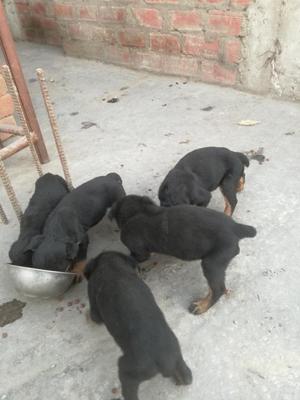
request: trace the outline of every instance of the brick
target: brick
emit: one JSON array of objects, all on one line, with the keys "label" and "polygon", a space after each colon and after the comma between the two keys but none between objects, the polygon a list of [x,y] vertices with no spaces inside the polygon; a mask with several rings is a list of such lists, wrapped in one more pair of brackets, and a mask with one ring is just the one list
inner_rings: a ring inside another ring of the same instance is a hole
[{"label": "brick", "polygon": [[20,22],[22,27],[27,28],[29,28],[31,25],[31,15],[29,14],[24,14],[19,16]]},{"label": "brick", "polygon": [[60,34],[59,33],[59,32],[54,31],[50,31],[46,33],[46,43],[50,45],[57,46],[61,46],[62,42],[62,39]]},{"label": "brick", "polygon": [[54,10],[55,14],[58,18],[65,19],[69,19],[73,17],[74,15],[73,8],[71,4],[59,4],[59,3],[54,5]]},{"label": "brick", "polygon": [[93,36],[93,27],[90,25],[83,22],[81,23],[71,23],[68,28],[70,37],[71,39],[84,40],[91,40]]},{"label": "brick", "polygon": [[129,48],[122,48],[115,46],[108,46],[105,48],[104,55],[105,61],[108,62],[115,64],[122,65],[128,65],[126,66],[132,65],[133,60]]},{"label": "brick", "polygon": [[199,76],[199,69],[197,60],[186,57],[182,57],[164,54],[150,53],[138,53],[137,62],[135,65],[140,68],[152,71],[171,75],[188,76]]},{"label": "brick", "polygon": [[224,58],[226,62],[230,64],[234,64],[239,62],[241,57],[241,44],[240,40],[236,39],[237,40],[233,39],[227,41],[224,46]]},{"label": "brick", "polygon": [[162,56],[163,55],[155,53],[150,52],[146,53],[138,53],[136,56],[135,63],[135,67],[139,69],[144,69],[155,72],[162,72]]},{"label": "brick", "polygon": [[27,28],[25,28],[25,33],[26,37],[29,41],[38,42],[38,36],[39,36],[35,29]]},{"label": "brick", "polygon": [[81,6],[79,9],[79,16],[80,20],[82,20],[95,21],[97,18],[97,6]]},{"label": "brick", "polygon": [[30,12],[30,7],[28,3],[24,3],[16,2],[16,8],[17,12],[21,14],[28,13]]},{"label": "brick", "polygon": [[224,34],[225,35],[229,35],[238,36],[242,34],[243,14],[239,13],[235,13],[217,10],[213,10],[209,12],[208,26],[212,31]]},{"label": "brick", "polygon": [[228,1],[229,0],[200,0],[201,3],[204,3],[208,5],[215,5],[220,6],[227,5]]},{"label": "brick", "polygon": [[205,40],[204,36],[196,35],[186,35],[184,39],[183,52],[185,54],[196,56],[202,56],[210,58],[217,58],[219,54],[220,50],[220,45],[218,39],[210,40]]},{"label": "brick", "polygon": [[145,0],[145,3],[152,4],[178,4],[179,1],[177,0]]},{"label": "brick", "polygon": [[208,82],[218,83],[220,84],[234,86],[236,82],[237,76],[237,71],[232,69],[227,68],[215,61],[204,60],[202,63],[201,80]]},{"label": "brick", "polygon": [[161,29],[163,24],[163,20],[159,10],[155,9],[148,9],[142,8],[140,9],[133,9],[134,14],[138,21],[138,22],[141,26],[156,29]]},{"label": "brick", "polygon": [[231,6],[236,7],[234,8],[244,9],[248,7],[252,2],[254,0],[231,0]]},{"label": "brick", "polygon": [[44,4],[40,1],[36,2],[35,1],[32,5],[31,3],[31,11],[35,14],[41,15],[45,15],[46,13],[46,8]]},{"label": "brick", "polygon": [[124,23],[126,20],[126,9],[121,7],[100,7],[99,9],[99,13],[98,17],[100,21],[104,22],[115,23]]},{"label": "brick", "polygon": [[55,15],[54,4],[52,4],[52,2],[48,4],[47,2],[46,7],[46,16],[50,17],[54,17]]},{"label": "brick", "polygon": [[93,59],[99,59],[99,60],[103,58],[103,53],[102,44],[101,42],[89,41],[64,40],[63,40],[63,49],[65,53],[65,54],[80,58]]},{"label": "brick", "polygon": [[107,29],[103,27],[97,27],[99,26],[93,28],[93,35],[92,39],[98,41],[103,41],[103,42],[111,45],[115,45],[117,42],[114,29]]},{"label": "brick", "polygon": [[150,36],[150,46],[151,50],[155,51],[159,51],[167,53],[180,53],[180,42],[178,37],[174,35],[167,34],[163,34],[151,33]]},{"label": "brick", "polygon": [[121,45],[127,47],[131,47],[144,48],[146,44],[145,36],[143,32],[137,31],[125,30],[127,31],[120,31],[118,35],[119,41]]},{"label": "brick", "polygon": [[201,25],[202,19],[201,15],[198,11],[194,10],[190,10],[192,11],[175,11],[171,12],[171,26],[173,29],[186,30],[199,30],[201,29]]},{"label": "brick", "polygon": [[5,81],[3,77],[3,76],[0,75],[0,97],[5,95],[7,93],[7,89]]},{"label": "brick", "polygon": [[42,28],[49,30],[57,30],[59,29],[57,21],[53,18],[43,17],[45,18],[40,18],[40,24]]},{"label": "brick", "polygon": [[196,59],[185,57],[179,57],[164,55],[163,57],[162,68],[162,72],[166,73],[167,74],[171,74],[183,76],[195,76],[199,75],[199,69],[198,62]]},{"label": "brick", "polygon": [[10,95],[9,94],[5,94],[5,95],[0,97],[0,117],[1,119],[8,116],[12,115],[14,111],[14,107],[12,99]]}]

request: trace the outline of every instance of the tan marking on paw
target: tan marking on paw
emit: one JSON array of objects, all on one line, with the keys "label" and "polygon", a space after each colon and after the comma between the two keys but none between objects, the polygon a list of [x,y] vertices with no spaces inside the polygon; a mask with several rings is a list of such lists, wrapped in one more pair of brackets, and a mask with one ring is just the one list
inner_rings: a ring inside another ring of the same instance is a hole
[{"label": "tan marking on paw", "polygon": [[244,190],[245,182],[245,180],[243,176],[242,176],[239,181],[238,184],[237,189],[236,187],[236,192],[240,192]]},{"label": "tan marking on paw", "polygon": [[199,315],[205,312],[210,308],[212,299],[212,292],[210,288],[209,291],[208,295],[204,298],[192,303],[193,311],[192,309],[193,314]]},{"label": "tan marking on paw", "polygon": [[75,282],[77,283],[81,282],[84,276],[84,272],[87,261],[85,260],[77,262],[73,266],[72,264],[71,271],[69,272],[76,273]]},{"label": "tan marking on paw", "polygon": [[224,195],[225,205],[224,213],[229,216],[232,216],[232,209],[230,204],[226,197]]}]

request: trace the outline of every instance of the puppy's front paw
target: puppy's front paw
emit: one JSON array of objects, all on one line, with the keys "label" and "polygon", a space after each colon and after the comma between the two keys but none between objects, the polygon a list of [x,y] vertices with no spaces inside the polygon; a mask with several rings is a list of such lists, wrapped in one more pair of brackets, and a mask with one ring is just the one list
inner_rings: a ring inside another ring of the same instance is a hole
[{"label": "puppy's front paw", "polygon": [[189,310],[192,314],[197,315],[199,315],[205,312],[211,307],[212,297],[212,293],[210,290],[209,293],[205,298],[192,302],[189,308]]}]

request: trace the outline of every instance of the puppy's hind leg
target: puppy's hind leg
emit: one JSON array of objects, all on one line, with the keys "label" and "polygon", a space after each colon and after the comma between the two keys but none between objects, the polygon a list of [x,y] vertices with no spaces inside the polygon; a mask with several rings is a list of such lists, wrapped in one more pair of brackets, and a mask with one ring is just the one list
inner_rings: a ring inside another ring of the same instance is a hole
[{"label": "puppy's hind leg", "polygon": [[226,269],[230,261],[239,253],[239,249],[238,244],[235,243],[230,245],[226,246],[215,254],[211,255],[207,257],[202,260],[202,267],[205,278],[206,277],[209,287],[209,294],[204,298],[192,303],[190,307],[190,312],[197,315],[205,312],[213,305],[217,302],[222,295],[226,293],[225,280],[225,275]]},{"label": "puppy's hind leg", "polygon": [[236,188],[236,192],[238,192],[238,193],[244,190],[245,182],[245,174],[243,174],[240,178],[238,182],[238,184]]},{"label": "puppy's hind leg", "polygon": [[176,385],[189,385],[191,384],[193,379],[191,370],[190,369],[187,365],[182,357],[181,355],[176,365],[176,368],[173,377],[176,383]]},{"label": "puppy's hind leg", "polygon": [[138,378],[133,376],[128,369],[127,361],[125,356],[123,356],[119,358],[119,378],[121,383],[122,389],[122,395],[124,399],[125,400],[139,400],[138,395],[138,390],[140,382]]},{"label": "puppy's hind leg", "polygon": [[233,213],[237,203],[236,191],[237,183],[235,178],[234,180],[231,176],[229,177],[225,177],[222,182],[220,186],[225,202],[225,206],[224,213],[230,217]]}]

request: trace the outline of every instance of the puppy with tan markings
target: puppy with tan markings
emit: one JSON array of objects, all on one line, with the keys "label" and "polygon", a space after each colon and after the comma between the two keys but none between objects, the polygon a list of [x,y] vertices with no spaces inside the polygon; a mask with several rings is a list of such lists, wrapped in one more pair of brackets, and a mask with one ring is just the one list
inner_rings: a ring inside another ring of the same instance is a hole
[{"label": "puppy with tan markings", "polygon": [[66,271],[70,266],[73,271],[80,274],[84,268],[88,245],[89,242],[87,233],[88,229],[100,222],[105,215],[108,209],[118,200],[125,196],[125,192],[122,185],[122,181],[119,175],[115,173],[111,173],[105,176],[97,177],[79,186],[66,195],[48,217],[42,235],[34,236],[27,248],[33,252],[32,259],[34,268],[48,269],[62,271]]},{"label": "puppy with tan markings", "polygon": [[91,318],[97,323],[103,322],[123,353],[118,362],[119,370],[119,378],[121,383],[124,400],[138,400],[138,390],[140,383],[151,378],[160,373],[165,377],[172,377],[177,384],[188,385],[192,383],[192,373],[183,358],[178,340],[168,325],[149,288],[137,275],[135,270],[138,266],[134,259],[117,252],[104,252],[97,257],[89,261],[85,269],[85,275],[88,281],[88,290]]},{"label": "puppy with tan markings", "polygon": [[27,249],[33,237],[42,233],[46,219],[64,196],[69,192],[65,181],[62,177],[49,173],[47,173],[36,180],[35,186],[35,190],[23,215],[21,220],[19,237],[12,245],[9,251],[9,256],[13,264],[23,266],[32,266],[32,252]]},{"label": "puppy with tan markings", "polygon": [[188,204],[202,206],[206,207],[210,201],[212,191],[220,187],[225,201],[225,214],[232,215],[237,203],[236,193],[241,191],[244,187],[245,179],[244,168],[249,166],[249,160],[244,154],[221,147],[208,147],[192,151],[182,158],[166,176],[159,189],[158,195],[161,206],[170,206],[184,204]]},{"label": "puppy with tan markings", "polygon": [[121,240],[128,248],[135,259],[140,262],[146,261],[152,252],[173,256],[186,261],[202,260],[202,269],[210,289],[209,295],[205,298],[192,303],[190,311],[195,314],[201,314],[218,301],[221,296],[226,292],[225,283],[225,272],[230,262],[239,252],[239,241],[244,238],[256,236],[256,230],[251,226],[235,223],[232,218],[222,213],[205,208],[188,205],[169,207],[159,207],[150,198],[133,195],[128,195],[116,203],[111,210],[110,216],[116,219],[118,225],[121,230]]}]

